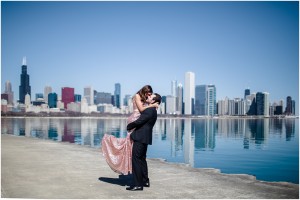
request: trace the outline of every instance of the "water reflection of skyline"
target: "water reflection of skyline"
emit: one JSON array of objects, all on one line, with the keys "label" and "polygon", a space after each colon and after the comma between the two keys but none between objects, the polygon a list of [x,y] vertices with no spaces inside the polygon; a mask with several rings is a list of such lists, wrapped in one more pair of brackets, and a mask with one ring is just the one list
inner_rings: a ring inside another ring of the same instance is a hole
[{"label": "water reflection of skyline", "polygon": [[[181,119],[172,118],[168,119],[158,119],[153,131],[153,140],[165,141],[170,143],[170,153],[171,157],[177,157],[177,154],[183,154],[184,162],[194,167],[194,157],[195,151],[214,151],[217,145],[217,137],[240,140],[244,149],[257,148],[263,149],[267,144],[270,133],[274,137],[285,138],[286,141],[290,141],[295,135],[295,119],[201,119]],[[67,142],[99,148],[101,143],[101,139],[105,133],[114,135],[117,137],[126,137],[126,127],[127,123],[126,119],[95,119],[85,118],[83,119],[71,118],[5,118],[2,121],[2,133],[11,133],[15,135],[36,137],[43,139],[49,139],[57,141]]]},{"label": "water reflection of skyline", "polygon": [[[222,159],[221,164],[222,166],[227,158],[232,159],[230,155],[239,153],[238,156],[246,155],[252,159],[263,154],[269,155],[268,151],[273,155],[276,150],[280,157],[267,161],[276,163],[276,159],[280,160],[292,155],[293,159],[298,159],[299,148],[298,139],[298,133],[299,125],[297,119],[183,119],[171,118],[169,119],[158,119],[153,129],[153,144],[149,150],[150,157],[163,158],[173,162],[180,162],[185,163],[193,167],[197,167],[201,166],[203,162],[211,166],[215,159]],[[126,130],[127,120],[123,119],[65,118],[1,118],[1,133],[8,134],[12,134],[20,136],[35,137],[43,139],[48,139],[56,141],[74,143],[78,145],[84,145],[96,148],[100,148],[102,138],[105,133],[114,135],[117,137],[126,137]],[[294,164],[287,163],[283,165],[292,165],[291,167],[296,168],[294,173],[298,172],[298,162]],[[250,166],[252,161],[256,163],[259,161],[253,160],[249,160]],[[259,153],[253,155],[254,150]],[[243,149],[245,152],[241,153]],[[215,154],[213,158],[212,153]],[[251,153],[250,156],[247,152]]]},{"label": "water reflection of skyline", "polygon": [[[172,154],[176,155],[176,151],[182,149],[185,144],[187,150],[192,146],[197,150],[213,150],[216,146],[216,137],[243,139],[244,148],[249,148],[250,143],[257,144],[263,144],[267,141],[270,134],[280,137],[284,137],[286,141],[290,141],[295,136],[296,119],[208,119],[158,119],[153,129],[154,139],[171,141]],[[37,137],[44,139],[51,139],[59,141],[64,141],[84,145],[99,146],[96,141],[103,137],[104,133],[115,135],[117,137],[126,137],[126,119],[82,119],[36,118],[2,118],[1,129],[3,133],[25,136]]]},{"label": "water reflection of skyline", "polygon": [[[248,149],[251,143],[261,145],[266,143],[270,134],[282,138],[284,137],[286,141],[290,141],[295,136],[295,123],[296,119],[234,119],[230,120],[226,119],[158,119],[153,131],[155,141],[160,140],[170,141],[172,155],[176,156],[176,151],[184,149],[188,151],[194,150],[213,150],[216,146],[216,137],[243,139],[243,148]],[[99,142],[105,133],[114,135],[117,137],[126,137],[126,127],[127,123],[126,119],[91,119],[87,118],[83,119],[70,118],[66,119],[54,118],[2,118],[2,133],[6,133],[23,136],[28,136],[59,141],[75,143],[83,145],[99,146]]]}]

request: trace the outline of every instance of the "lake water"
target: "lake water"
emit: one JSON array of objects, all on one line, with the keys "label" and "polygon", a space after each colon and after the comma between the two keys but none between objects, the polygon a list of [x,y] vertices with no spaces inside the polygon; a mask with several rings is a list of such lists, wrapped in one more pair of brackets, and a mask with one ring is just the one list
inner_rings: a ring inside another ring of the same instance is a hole
[{"label": "lake water", "polygon": [[[153,130],[153,144],[148,147],[148,158],[161,158],[165,159],[169,162],[185,163],[196,168],[215,168],[220,169],[222,173],[250,174],[256,176],[258,180],[273,181],[283,181],[299,183],[299,123],[298,119],[174,119],[158,119]],[[96,148],[100,148],[102,138],[105,133],[114,135],[118,137],[126,137],[126,130],[127,120],[124,118],[110,118],[104,119],[92,118],[5,118],[1,117],[1,134],[11,134],[19,136],[32,137],[54,140],[60,142],[67,142],[74,143],[78,145],[86,145]]]}]

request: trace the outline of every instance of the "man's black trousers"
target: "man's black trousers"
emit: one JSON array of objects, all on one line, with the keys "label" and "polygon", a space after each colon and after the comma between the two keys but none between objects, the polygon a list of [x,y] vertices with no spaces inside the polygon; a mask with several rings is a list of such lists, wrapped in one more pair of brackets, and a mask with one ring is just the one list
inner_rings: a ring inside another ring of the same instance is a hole
[{"label": "man's black trousers", "polygon": [[141,143],[137,141],[134,141],[133,143],[132,156],[132,172],[133,176],[134,186],[143,186],[143,185],[147,180],[148,182],[148,169],[146,159],[147,148],[148,144]]}]

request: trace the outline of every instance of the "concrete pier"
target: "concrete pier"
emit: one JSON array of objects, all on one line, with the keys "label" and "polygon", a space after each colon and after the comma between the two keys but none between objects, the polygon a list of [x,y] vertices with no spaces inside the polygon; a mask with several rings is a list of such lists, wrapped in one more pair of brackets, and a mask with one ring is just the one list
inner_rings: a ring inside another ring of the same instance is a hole
[{"label": "concrete pier", "polygon": [[146,199],[150,198],[153,199],[204,199],[221,199],[225,198],[236,199],[277,199],[281,198],[290,199],[299,199],[299,185],[285,182],[267,182],[256,180],[254,176],[239,174],[241,175],[234,175],[224,174],[215,169],[195,169],[182,164],[169,163],[156,159],[148,159],[149,174],[151,187],[143,190],[134,192],[125,190],[126,185],[130,184],[131,179],[127,176],[120,176],[112,171],[106,163],[99,149],[72,144],[40,139],[1,134],[1,198],[7,198],[72,199],[121,199],[125,198]]}]

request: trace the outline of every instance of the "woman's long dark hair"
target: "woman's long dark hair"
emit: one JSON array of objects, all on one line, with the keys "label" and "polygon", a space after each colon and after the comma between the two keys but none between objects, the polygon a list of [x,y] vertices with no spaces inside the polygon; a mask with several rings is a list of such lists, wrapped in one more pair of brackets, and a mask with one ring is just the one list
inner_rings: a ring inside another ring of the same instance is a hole
[{"label": "woman's long dark hair", "polygon": [[146,85],[140,89],[136,94],[139,94],[141,98],[141,100],[144,104],[146,102],[147,98],[146,94],[149,93],[153,93],[152,87],[150,85]]}]

